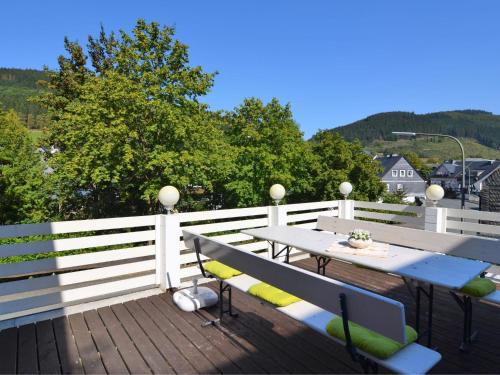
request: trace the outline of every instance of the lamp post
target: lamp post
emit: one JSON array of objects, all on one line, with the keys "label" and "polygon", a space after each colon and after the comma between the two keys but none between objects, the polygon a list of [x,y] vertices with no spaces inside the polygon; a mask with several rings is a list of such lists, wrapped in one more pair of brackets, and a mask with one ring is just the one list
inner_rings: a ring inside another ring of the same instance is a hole
[{"label": "lamp post", "polygon": [[422,133],[420,132],[404,132],[396,131],[391,134],[406,136],[432,136],[448,138],[453,140],[457,142],[460,147],[462,155],[462,173],[461,196],[461,209],[465,209],[465,153],[464,148],[462,144],[459,139],[453,136],[445,134]]},{"label": "lamp post", "polygon": [[438,201],[442,199],[444,196],[444,191],[442,187],[438,185],[434,184],[429,186],[426,190],[426,197],[433,202],[433,206],[436,207]]},{"label": "lamp post", "polygon": [[167,214],[170,214],[173,209],[175,205],[179,200],[180,194],[179,196],[179,191],[173,186],[165,186],[160,189],[158,196],[158,199],[162,205],[166,208],[167,212]]},{"label": "lamp post", "polygon": [[353,188],[351,183],[347,182],[342,182],[339,186],[339,190],[342,195],[343,195],[345,200],[346,200],[348,196],[352,191]]},{"label": "lamp post", "polygon": [[269,193],[276,205],[278,205],[280,201],[284,198],[286,191],[284,187],[280,184],[275,184],[273,185],[272,185],[269,191]]}]

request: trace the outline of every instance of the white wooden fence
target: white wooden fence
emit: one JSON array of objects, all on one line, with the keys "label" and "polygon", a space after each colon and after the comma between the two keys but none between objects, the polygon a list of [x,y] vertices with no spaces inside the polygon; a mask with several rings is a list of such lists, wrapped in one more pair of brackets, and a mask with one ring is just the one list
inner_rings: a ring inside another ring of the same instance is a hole
[{"label": "white wooden fence", "polygon": [[[154,288],[164,289],[188,285],[192,279],[201,277],[193,251],[187,249],[182,239],[181,229],[189,229],[266,256],[270,250],[268,242],[255,240],[239,231],[246,229],[272,225],[290,225],[314,229],[318,215],[325,215],[388,222],[393,224],[437,231],[463,230],[492,235],[500,235],[500,227],[492,224],[500,222],[500,214],[470,211],[341,200],[275,206],[196,212],[162,215],[62,222],[0,226],[0,306],[0,321],[58,308]],[[308,256],[295,249],[291,254],[291,261]],[[30,256],[31,259],[16,259],[17,256]],[[476,221],[460,222],[460,218]]]},{"label": "white wooden fence", "polygon": [[354,218],[362,220],[373,220],[382,221],[391,224],[418,229],[424,229],[424,223],[425,207],[421,206],[413,206],[397,204],[392,204],[358,201],[354,201]]},{"label": "white wooden fence", "polygon": [[155,216],[117,218],[4,226],[0,227],[0,240],[11,243],[0,246],[0,257],[5,261],[11,257],[32,255],[31,260],[19,261],[15,262],[16,258],[10,258],[13,262],[0,264],[0,315],[0,320],[12,318],[94,300],[101,299],[154,287],[156,283],[155,241]]}]

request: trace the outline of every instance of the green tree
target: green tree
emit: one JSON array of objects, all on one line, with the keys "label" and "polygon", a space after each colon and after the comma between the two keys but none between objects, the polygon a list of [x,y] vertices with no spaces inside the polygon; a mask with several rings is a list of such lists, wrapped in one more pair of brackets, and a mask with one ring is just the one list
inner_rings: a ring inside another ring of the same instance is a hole
[{"label": "green tree", "polygon": [[248,98],[232,112],[225,115],[225,132],[229,142],[235,149],[237,167],[231,177],[230,181],[224,185],[224,206],[229,207],[244,207],[269,204],[270,200],[268,190],[272,184],[277,183],[284,185],[288,192],[287,201],[292,202],[304,200],[313,193],[313,186],[311,168],[315,163],[315,158],[309,145],[305,142],[297,124],[293,119],[290,105],[282,106],[277,99],[272,99],[267,105],[257,98]]},{"label": "green tree", "polygon": [[13,111],[4,112],[0,110],[0,225],[27,222],[45,221],[47,218],[50,192],[45,180],[44,169],[41,156],[34,148],[28,131]]},{"label": "green tree", "polygon": [[318,173],[315,179],[316,189],[316,199],[321,200],[340,199],[339,184],[347,180],[353,184],[353,190],[349,197],[352,199],[363,200],[375,200],[380,197],[385,188],[378,175],[381,170],[379,163],[375,161],[363,151],[363,147],[358,141],[350,143],[346,141],[338,134],[327,131],[321,131],[315,134],[311,141],[314,153],[319,160]]},{"label": "green tree", "polygon": [[59,150],[49,161],[54,170],[53,179],[59,206],[64,217],[97,217],[152,213],[157,207],[156,195],[161,186],[171,184],[179,188],[183,197],[180,208],[184,210],[199,208],[198,191],[212,192],[216,183],[227,180],[232,166],[231,148],[225,143],[222,131],[219,127],[220,116],[210,112],[206,106],[197,101],[198,96],[206,94],[212,85],[213,74],[204,73],[200,67],[190,67],[187,46],[173,39],[174,29],[139,20],[131,35],[121,30],[117,38],[112,32],[108,37],[102,29],[98,38],[89,37],[88,57],[79,44],[65,40],[68,57],[59,57],[59,71],[50,73],[47,85],[51,90],[39,98],[53,120],[48,129],[47,144],[56,146]]},{"label": "green tree", "polygon": [[422,162],[422,159],[414,152],[410,151],[402,154],[406,159],[420,174],[425,180],[429,180],[432,172],[432,168]]}]

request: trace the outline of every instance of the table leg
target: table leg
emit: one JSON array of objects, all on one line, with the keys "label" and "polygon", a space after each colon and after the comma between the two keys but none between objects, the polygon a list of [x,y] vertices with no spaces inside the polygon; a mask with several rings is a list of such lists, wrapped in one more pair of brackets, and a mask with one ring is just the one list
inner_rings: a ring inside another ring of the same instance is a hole
[{"label": "table leg", "polygon": [[468,351],[471,345],[477,334],[477,330],[473,332],[472,327],[472,298],[469,296],[463,295],[462,298],[453,291],[449,292],[457,303],[464,313],[463,330],[463,337],[462,342],[460,346],[460,350],[464,351]]},{"label": "table leg", "polygon": [[326,273],[326,266],[328,265],[331,260],[331,258],[322,256],[314,256],[315,260],[316,258],[317,266],[317,273],[320,274],[325,275]]},{"label": "table leg", "polygon": [[[432,335],[433,313],[434,287],[431,283],[427,291],[422,285],[416,285],[416,328],[418,335],[418,341],[425,335],[427,335],[427,346],[431,348],[432,342]],[[421,326],[420,322],[421,318],[421,296],[423,295],[426,297],[428,302],[427,321],[427,329],[425,332],[421,332]]]},{"label": "table leg", "polygon": [[291,247],[287,245],[282,249],[279,252],[275,253],[275,248],[276,242],[271,242],[267,241],[270,243],[272,249],[271,254],[272,255],[272,259],[276,259],[278,257],[284,252],[285,252],[285,263],[289,263],[289,259],[290,253],[292,248]]}]

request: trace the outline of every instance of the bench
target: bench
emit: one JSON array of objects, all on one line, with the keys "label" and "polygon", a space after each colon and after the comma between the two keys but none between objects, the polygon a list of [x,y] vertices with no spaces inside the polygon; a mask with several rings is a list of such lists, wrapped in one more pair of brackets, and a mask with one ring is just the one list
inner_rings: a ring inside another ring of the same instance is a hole
[{"label": "bench", "polygon": [[[361,228],[371,232],[373,240],[403,246],[429,251],[496,264],[500,264],[500,240],[447,233],[440,233],[396,226],[382,223],[323,216],[319,216],[316,229],[332,232],[346,234],[355,229]],[[472,283],[459,291],[449,291],[453,298],[464,312],[463,339],[461,349],[467,349],[477,333],[472,331],[472,300],[484,301],[494,304],[500,305],[500,292],[491,280],[480,280],[481,285],[486,287],[487,293],[483,295],[475,291]]]},{"label": "bench", "polygon": [[[366,290],[270,259],[265,258],[248,251],[184,230],[183,237],[188,248],[195,250],[201,271],[206,276],[214,276],[219,282],[219,319],[226,313],[234,316],[231,303],[231,289],[235,288],[245,293],[250,293],[254,287],[264,282],[291,297],[291,303],[278,307],[273,305],[275,309],[345,346],[352,359],[360,364],[365,372],[377,370],[379,365],[398,373],[426,373],[441,359],[441,355],[435,351],[409,340],[413,330],[406,326],[404,304]],[[369,329],[372,335],[377,335],[376,340],[387,340],[402,349],[389,356],[374,354],[371,349],[358,343],[358,332]],[[223,277],[219,277],[215,274],[209,275],[201,260],[201,254],[237,271],[242,274],[232,276],[231,272]],[[229,307],[224,310],[224,293],[228,293]],[[331,336],[335,325],[340,328],[340,336]]]}]

